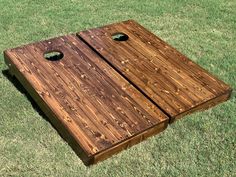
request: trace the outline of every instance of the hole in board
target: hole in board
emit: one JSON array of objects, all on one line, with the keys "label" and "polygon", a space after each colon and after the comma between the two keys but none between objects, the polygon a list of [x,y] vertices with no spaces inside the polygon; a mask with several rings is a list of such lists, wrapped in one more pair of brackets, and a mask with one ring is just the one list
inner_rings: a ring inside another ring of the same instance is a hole
[{"label": "hole in board", "polygon": [[44,58],[51,61],[56,61],[62,59],[64,55],[62,52],[58,51],[49,51],[45,53],[44,54]]},{"label": "hole in board", "polygon": [[124,34],[125,33],[117,32],[119,33],[115,33],[112,35],[112,39],[116,41],[125,41],[129,39],[128,35]]}]

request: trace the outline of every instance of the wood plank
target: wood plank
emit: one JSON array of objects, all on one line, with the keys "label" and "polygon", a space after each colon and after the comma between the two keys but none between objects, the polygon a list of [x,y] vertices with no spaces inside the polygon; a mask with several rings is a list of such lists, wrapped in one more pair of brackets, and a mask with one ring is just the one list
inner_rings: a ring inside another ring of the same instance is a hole
[{"label": "wood plank", "polygon": [[[75,35],[72,34],[19,47],[4,51],[5,60],[11,73],[16,76],[47,116],[58,131],[69,143],[78,155],[80,156],[84,163],[88,165],[104,159],[117,152],[141,141],[145,138],[163,131],[168,126],[169,118],[137,89],[125,79]],[[57,51],[63,53],[63,58],[59,60],[51,61],[44,58],[44,54],[48,51]]]},{"label": "wood plank", "polygon": [[[189,59],[185,56],[133,20],[129,20],[119,23],[117,23],[89,30],[83,31],[77,34],[106,61],[123,76],[168,115],[171,117],[171,123],[177,118],[180,118],[188,113],[211,106],[213,101],[215,104],[227,100],[229,97],[232,89],[226,84]],[[112,38],[116,34],[122,35],[123,34],[127,35],[117,40]],[[218,98],[224,98],[222,100]]]}]

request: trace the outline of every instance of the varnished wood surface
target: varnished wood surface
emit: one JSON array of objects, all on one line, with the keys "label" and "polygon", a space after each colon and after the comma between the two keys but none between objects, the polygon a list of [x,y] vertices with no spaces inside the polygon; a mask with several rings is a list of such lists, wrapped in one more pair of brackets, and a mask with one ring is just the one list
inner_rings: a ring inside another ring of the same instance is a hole
[{"label": "varnished wood surface", "polygon": [[[232,89],[226,84],[215,77],[172,47],[150,32],[133,20],[127,21],[89,30],[74,34],[59,37],[4,51],[5,60],[11,74],[17,78],[48,117],[58,131],[81,158],[86,165],[92,164],[105,159],[112,155],[164,130],[170,122],[192,112],[208,108],[228,99]],[[55,61],[49,61],[44,58],[44,54],[49,51],[59,51],[63,53],[63,59]],[[127,35],[122,42],[111,36],[117,33],[123,33]]]},{"label": "varnished wood surface", "polygon": [[[146,97],[125,79],[75,35],[70,35],[64,36],[8,50],[4,52],[6,62],[9,67],[10,72],[15,75],[35,100],[57,129],[69,142],[78,154],[86,164],[90,164],[106,158],[117,152],[141,141],[147,137],[166,129],[169,120],[167,116]],[[44,58],[44,52],[52,50],[61,51],[64,55],[63,59],[56,61],[49,61]]]},{"label": "varnished wood surface", "polygon": [[[228,99],[232,89],[226,84],[215,77],[159,38],[133,20],[129,20],[123,22],[80,32],[77,35],[81,37],[86,43],[103,57],[106,61],[150,99],[168,115],[171,117],[171,121],[184,115],[197,110],[206,108]],[[119,41],[113,40],[112,35],[117,33],[123,33],[129,36],[127,41]]]}]

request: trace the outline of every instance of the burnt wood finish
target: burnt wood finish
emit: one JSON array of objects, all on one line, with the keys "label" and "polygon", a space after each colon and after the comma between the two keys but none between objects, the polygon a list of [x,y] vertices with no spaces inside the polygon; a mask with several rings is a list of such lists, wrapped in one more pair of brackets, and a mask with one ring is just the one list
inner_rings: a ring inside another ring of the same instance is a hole
[{"label": "burnt wood finish", "polygon": [[[10,73],[15,76],[20,81],[47,116],[58,131],[69,143],[86,165],[92,164],[104,159],[117,152],[141,141],[150,136],[158,133],[164,130],[168,126],[169,118],[165,114],[138,90],[117,72],[112,67],[75,35],[72,34],[7,50],[4,53],[5,61],[9,67]],[[55,51],[63,53],[52,60],[48,60],[44,58],[44,54],[51,51]],[[62,56],[61,60],[55,60]]]},{"label": "burnt wood finish", "polygon": [[[71,146],[86,165],[93,164],[110,156],[164,130],[170,122],[192,112],[208,108],[228,99],[232,89],[226,84],[215,77],[159,38],[134,21],[127,21],[85,31],[55,38],[11,49],[4,51],[5,61],[9,68],[10,73],[17,78],[44,112],[61,135]],[[53,51],[55,56],[50,56]]]},{"label": "burnt wood finish", "polygon": [[205,109],[218,103],[226,100],[230,97],[231,89],[229,86],[212,75],[172,47],[133,20],[130,20],[89,30],[83,31],[77,34],[79,36],[92,48],[98,53],[113,67],[147,97],[170,117],[172,121],[194,111],[201,109]]}]

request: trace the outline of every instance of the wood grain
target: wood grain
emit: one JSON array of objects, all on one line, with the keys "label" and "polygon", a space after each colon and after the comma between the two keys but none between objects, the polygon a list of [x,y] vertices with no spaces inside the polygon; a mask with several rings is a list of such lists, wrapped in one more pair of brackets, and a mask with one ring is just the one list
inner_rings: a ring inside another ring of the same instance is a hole
[{"label": "wood grain", "polygon": [[[19,47],[4,51],[5,61],[9,67],[10,72],[15,75],[48,117],[58,131],[69,143],[85,164],[89,165],[98,161],[104,159],[117,152],[141,141],[147,137],[165,130],[170,119],[166,115],[139,91],[125,79],[75,35],[72,34],[64,36]],[[53,61],[46,60],[44,57],[45,52],[54,50],[62,52],[64,56],[61,60]]]},{"label": "wood grain", "polygon": [[[83,31],[77,34],[106,61],[138,89],[151,100],[170,117],[172,123],[176,118],[180,118],[185,115],[200,109],[207,108],[214,103],[225,101],[229,98],[232,89],[226,84],[189,59],[185,56],[133,20],[129,20],[119,23],[117,23],[89,30]],[[122,33],[128,35],[128,40],[124,41],[118,41],[113,39],[112,36],[118,33]],[[224,98],[223,100],[219,100],[219,98]],[[221,95],[227,95],[224,97]]]},{"label": "wood grain", "polygon": [[[118,152],[142,141],[164,130],[168,124],[192,112],[209,108],[228,99],[232,90],[229,86],[208,72],[133,20],[127,21],[80,32],[18,47],[4,51],[5,61],[9,68],[10,73],[17,78],[44,112],[61,135],[71,146],[86,165],[93,164],[105,159]],[[58,56],[50,59],[50,51],[56,52]],[[48,60],[43,56],[46,52]]]}]

